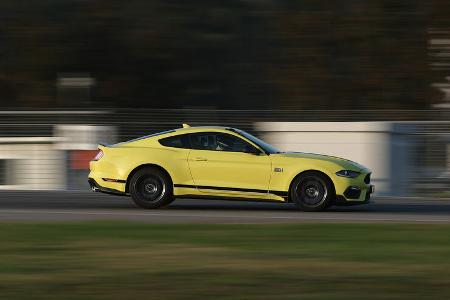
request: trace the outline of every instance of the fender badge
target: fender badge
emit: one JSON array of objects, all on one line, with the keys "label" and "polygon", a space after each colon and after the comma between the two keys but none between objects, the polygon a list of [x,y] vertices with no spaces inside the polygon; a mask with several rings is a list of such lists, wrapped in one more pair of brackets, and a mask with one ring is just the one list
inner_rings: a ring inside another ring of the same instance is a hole
[{"label": "fender badge", "polygon": [[283,172],[283,168],[274,168],[274,172]]}]

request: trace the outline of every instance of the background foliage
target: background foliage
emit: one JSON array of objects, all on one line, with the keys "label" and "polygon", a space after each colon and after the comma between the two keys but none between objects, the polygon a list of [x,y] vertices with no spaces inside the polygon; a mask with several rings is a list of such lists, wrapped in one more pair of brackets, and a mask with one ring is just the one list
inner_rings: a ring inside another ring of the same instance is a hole
[{"label": "background foliage", "polygon": [[445,81],[446,72],[435,72],[430,69],[428,47],[431,28],[448,29],[449,4],[442,0],[425,1],[401,0],[396,1],[318,0],[233,0],[225,1],[203,0],[99,0],[95,1],[75,0],[6,0],[0,2],[0,105],[7,107],[53,107],[72,105],[63,102],[58,95],[55,81],[60,73],[88,73],[97,80],[90,96],[90,103],[76,103],[75,106],[109,106],[163,108],[192,107],[283,109],[418,109],[427,108],[442,97],[430,84],[436,81]]}]

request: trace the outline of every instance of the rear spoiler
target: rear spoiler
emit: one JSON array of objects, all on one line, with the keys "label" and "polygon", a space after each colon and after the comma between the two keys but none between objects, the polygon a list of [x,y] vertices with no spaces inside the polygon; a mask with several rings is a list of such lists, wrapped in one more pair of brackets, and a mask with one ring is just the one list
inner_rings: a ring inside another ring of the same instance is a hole
[{"label": "rear spoiler", "polygon": [[98,145],[98,149],[103,150],[106,148],[108,148],[108,145],[104,143],[99,143]]}]

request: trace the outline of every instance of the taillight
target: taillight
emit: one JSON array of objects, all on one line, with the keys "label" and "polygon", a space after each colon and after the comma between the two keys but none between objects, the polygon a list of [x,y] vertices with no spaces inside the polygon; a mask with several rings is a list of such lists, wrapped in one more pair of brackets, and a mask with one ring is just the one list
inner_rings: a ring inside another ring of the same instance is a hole
[{"label": "taillight", "polygon": [[93,157],[92,161],[96,161],[100,160],[103,156],[104,155],[102,150],[98,149],[98,151],[94,158]]}]

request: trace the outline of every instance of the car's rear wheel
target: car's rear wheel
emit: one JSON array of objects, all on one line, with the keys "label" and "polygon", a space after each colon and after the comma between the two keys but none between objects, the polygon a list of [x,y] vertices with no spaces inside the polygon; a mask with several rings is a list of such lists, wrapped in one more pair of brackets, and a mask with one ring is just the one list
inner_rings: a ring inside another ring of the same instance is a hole
[{"label": "car's rear wheel", "polygon": [[173,190],[172,183],[168,175],[159,169],[154,167],[147,167],[137,171],[132,177],[130,181],[129,190],[132,198],[135,203],[142,208],[153,209],[168,205],[173,201]]},{"label": "car's rear wheel", "polygon": [[290,197],[300,210],[307,211],[322,211],[330,206],[335,196],[333,185],[329,178],[319,172],[312,171],[301,174],[295,178],[291,185],[290,193]]}]

